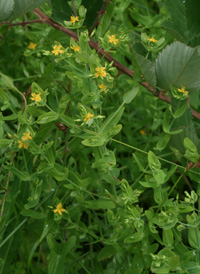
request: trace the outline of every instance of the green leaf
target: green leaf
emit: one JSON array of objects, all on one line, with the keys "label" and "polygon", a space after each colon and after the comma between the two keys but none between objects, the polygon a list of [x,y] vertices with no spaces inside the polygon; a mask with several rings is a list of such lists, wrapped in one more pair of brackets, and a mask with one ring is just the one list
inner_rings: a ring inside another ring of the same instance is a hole
[{"label": "green leaf", "polygon": [[51,111],[49,112],[48,112],[40,116],[39,117],[37,121],[38,124],[45,124],[50,122],[55,121],[58,119],[58,116],[55,112]]},{"label": "green leaf", "polygon": [[124,239],[124,243],[135,243],[141,241],[143,239],[144,235],[142,232],[137,232],[133,234],[134,235],[129,236]]},{"label": "green leaf", "polygon": [[199,250],[200,246],[200,232],[198,228],[197,227],[195,228],[189,227],[188,230],[188,239],[190,246],[194,248],[198,248]]},{"label": "green leaf", "polygon": [[123,103],[127,104],[131,103],[134,98],[135,98],[138,93],[140,89],[139,87],[133,87],[131,91],[125,93],[123,97]]},{"label": "green leaf", "polygon": [[158,86],[166,90],[170,90],[170,86],[179,87],[185,86],[187,90],[193,89],[194,90],[198,90],[200,87],[200,78],[198,77],[200,74],[200,57],[198,54],[196,49],[187,46],[179,42],[175,42],[164,49],[158,56],[156,60],[156,69],[158,84]]},{"label": "green leaf", "polygon": [[92,26],[93,22],[94,22],[98,15],[98,12],[100,12],[101,8],[104,3],[103,0],[93,0],[92,2],[87,0],[82,0],[82,4],[87,10],[86,18],[84,22],[87,26]]},{"label": "green leaf", "polygon": [[21,215],[28,217],[31,217],[35,219],[43,219],[47,216],[45,214],[41,212],[37,212],[34,210],[28,209],[23,210],[21,211]]},{"label": "green leaf", "polygon": [[93,136],[95,137],[91,137],[83,141],[82,140],[82,144],[86,146],[93,147],[101,146],[105,143],[105,139],[103,137],[99,136]]},{"label": "green leaf", "polygon": [[117,125],[117,124],[119,121],[124,111],[124,107],[122,107],[122,104],[117,110],[110,115],[108,117],[103,123],[101,126],[101,130],[103,135],[105,135],[108,131],[109,133],[110,129]]},{"label": "green leaf", "polygon": [[64,0],[51,0],[52,9],[52,13],[51,17],[54,21],[62,23],[67,20],[68,21],[70,20],[70,16],[74,15],[74,13],[71,8],[69,4],[68,5],[68,1]]},{"label": "green leaf", "polygon": [[4,21],[8,19],[14,8],[14,0],[1,0],[0,3],[0,21]]},{"label": "green leaf", "polygon": [[104,246],[98,254],[97,259],[99,262],[100,262],[107,259],[111,258],[115,253],[115,252],[112,246],[105,246],[105,248]]},{"label": "green leaf", "polygon": [[12,142],[12,140],[6,139],[0,139],[0,149],[3,148],[8,148],[10,143]]},{"label": "green leaf", "polygon": [[65,256],[57,255],[56,253],[52,252],[50,258],[50,260],[48,268],[48,273],[51,274],[64,274],[64,265],[66,260]]},{"label": "green leaf", "polygon": [[65,255],[70,252],[75,245],[76,241],[76,237],[75,236],[71,236],[66,242],[62,243],[57,242],[51,234],[50,233],[47,237],[47,240],[50,250],[58,255],[64,256]]},{"label": "green leaf", "polygon": [[156,85],[157,80],[156,79],[156,70],[155,63],[152,62],[141,55],[137,54],[134,50],[134,57],[141,72],[144,77],[151,85],[155,87]]},{"label": "green leaf", "polygon": [[170,134],[162,133],[164,134],[160,134],[158,143],[156,144],[156,148],[153,149],[161,151],[164,149],[165,149],[165,148],[170,140],[171,136]]},{"label": "green leaf", "polygon": [[174,242],[174,239],[172,229],[163,229],[163,242],[166,247],[172,247]]},{"label": "green leaf", "polygon": [[160,161],[159,160],[156,156],[152,151],[149,151],[148,156],[148,162],[149,166],[152,171],[157,170],[159,170],[161,167]]},{"label": "green leaf", "polygon": [[13,11],[9,17],[8,20],[11,21],[19,17],[20,16],[24,15],[29,12],[47,2],[49,0],[18,0],[14,0],[15,4]]},{"label": "green leaf", "polygon": [[165,181],[165,176],[166,176],[164,172],[162,171],[164,170],[153,170],[152,173],[154,178],[157,182],[159,184],[163,184]]},{"label": "green leaf", "polygon": [[4,168],[8,169],[22,181],[32,181],[36,179],[37,177],[36,173],[32,173],[31,175],[27,172],[18,170],[17,168],[9,166],[4,166]]},{"label": "green leaf", "polygon": [[106,9],[106,13],[104,13],[100,20],[100,24],[98,26],[96,33],[97,37],[103,37],[105,33],[109,27],[111,22],[112,15],[114,10],[115,4],[114,0],[113,2],[111,2],[107,5]]},{"label": "green leaf", "polygon": [[75,123],[73,119],[63,114],[62,114],[59,116],[63,124],[70,128],[73,128],[75,125]]},{"label": "green leaf", "polygon": [[106,209],[110,209],[115,208],[115,204],[112,201],[103,199],[97,199],[99,200],[95,200],[87,201],[85,203],[87,208],[93,209],[95,210]]}]

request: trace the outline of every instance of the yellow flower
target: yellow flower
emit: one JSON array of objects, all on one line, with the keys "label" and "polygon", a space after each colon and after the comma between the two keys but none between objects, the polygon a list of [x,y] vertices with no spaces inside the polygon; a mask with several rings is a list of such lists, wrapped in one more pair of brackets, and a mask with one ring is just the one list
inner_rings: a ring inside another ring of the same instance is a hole
[{"label": "yellow flower", "polygon": [[34,101],[39,102],[41,101],[41,95],[40,97],[41,93],[40,91],[38,94],[34,93],[31,93],[31,97],[32,96],[30,99]]},{"label": "yellow flower", "polygon": [[112,43],[116,45],[117,45],[119,40],[118,38],[117,40],[115,35],[112,35],[108,37],[109,39],[109,43]]},{"label": "yellow flower", "polygon": [[18,140],[19,145],[18,146],[19,149],[23,147],[26,149],[28,149],[28,143],[23,143],[22,141]]},{"label": "yellow flower", "polygon": [[75,52],[79,52],[80,50],[80,46],[77,45],[73,47],[71,45],[71,50],[72,48]]},{"label": "yellow flower", "polygon": [[31,42],[28,47],[29,49],[34,50],[36,47],[38,45]]},{"label": "yellow flower", "polygon": [[187,94],[190,92],[186,91],[184,86],[183,85],[181,89],[179,88],[178,87],[178,91],[182,93]]},{"label": "yellow flower", "polygon": [[105,67],[101,67],[99,68],[95,68],[95,71],[97,71],[97,73],[95,73],[95,77],[98,78],[99,76],[106,77],[106,74]]},{"label": "yellow flower", "polygon": [[84,122],[90,121],[91,119],[94,115],[90,113],[86,113],[88,114],[85,114]]},{"label": "yellow flower", "polygon": [[155,43],[157,42],[156,38],[155,40],[154,37],[150,38],[151,37],[148,37],[148,41]]},{"label": "yellow flower", "polygon": [[79,21],[79,17],[78,16],[74,17],[76,16],[71,16],[70,19],[70,21],[72,24],[76,22],[77,21],[78,22]]},{"label": "yellow flower", "polygon": [[51,52],[56,55],[58,55],[60,53],[61,54],[65,52],[61,49],[63,47],[60,45],[56,45],[52,48],[55,49]]},{"label": "yellow flower", "polygon": [[146,132],[145,131],[141,129],[140,131],[139,131],[141,135],[146,135]]},{"label": "yellow flower", "polygon": [[56,210],[55,208],[54,213],[59,213],[57,214],[62,215],[62,212],[66,212],[66,209],[62,208],[62,203],[60,203],[56,206]]},{"label": "yellow flower", "polygon": [[30,137],[31,133],[32,132],[27,132],[29,133],[23,133],[22,140],[23,141],[27,141],[28,139],[32,139],[31,135]]},{"label": "yellow flower", "polygon": [[99,87],[101,93],[102,92],[104,91],[105,94],[106,92],[107,94],[108,90],[107,86],[103,85],[105,84],[101,84],[97,87]]}]

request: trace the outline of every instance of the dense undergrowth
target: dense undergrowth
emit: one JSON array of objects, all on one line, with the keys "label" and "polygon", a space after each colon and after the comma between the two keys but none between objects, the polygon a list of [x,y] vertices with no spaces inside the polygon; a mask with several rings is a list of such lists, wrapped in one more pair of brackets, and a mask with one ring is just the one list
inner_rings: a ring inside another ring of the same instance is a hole
[{"label": "dense undergrowth", "polygon": [[169,273],[200,274],[200,233],[199,229],[200,161],[199,93],[200,85],[200,4],[198,0],[135,0],[90,1],[82,0],[66,1],[62,0],[38,1],[3,0],[0,4],[0,108],[0,197],[1,201],[0,224],[0,273],[48,273],[52,274],[71,273],[112,274]]}]

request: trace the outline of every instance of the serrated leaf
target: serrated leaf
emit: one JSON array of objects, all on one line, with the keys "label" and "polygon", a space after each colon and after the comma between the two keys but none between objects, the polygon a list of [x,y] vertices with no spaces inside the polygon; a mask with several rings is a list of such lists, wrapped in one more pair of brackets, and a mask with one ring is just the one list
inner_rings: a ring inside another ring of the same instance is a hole
[{"label": "serrated leaf", "polygon": [[92,26],[93,22],[94,22],[98,15],[98,11],[99,13],[101,9],[104,2],[102,1],[104,0],[93,0],[92,2],[87,0],[82,0],[82,4],[87,10],[86,18],[84,22],[87,26]]},{"label": "serrated leaf", "polygon": [[11,21],[19,17],[20,16],[24,15],[28,12],[29,12],[47,2],[49,0],[18,0],[14,0],[15,2],[15,6],[12,13],[11,14],[8,19],[10,21]]},{"label": "serrated leaf", "polygon": [[187,46],[179,42],[176,42],[166,47],[162,52],[161,52],[156,60],[156,72],[157,76],[158,86],[165,89],[165,90],[169,90],[171,86],[178,87],[185,86],[189,91],[190,89],[197,90],[200,88],[200,57],[198,54],[196,49]]},{"label": "serrated leaf", "polygon": [[156,86],[156,81],[157,83],[156,76],[156,70],[155,63],[152,62],[141,55],[140,55],[135,52],[134,55],[135,59],[140,70],[145,79],[153,86]]},{"label": "serrated leaf", "polygon": [[14,0],[1,0],[0,3],[0,21],[3,21],[8,19],[14,8]]}]

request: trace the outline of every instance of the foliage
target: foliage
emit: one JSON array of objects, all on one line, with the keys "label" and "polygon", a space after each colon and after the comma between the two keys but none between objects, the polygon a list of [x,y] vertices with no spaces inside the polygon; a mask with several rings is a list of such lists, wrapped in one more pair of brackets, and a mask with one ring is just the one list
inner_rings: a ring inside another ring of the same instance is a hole
[{"label": "foliage", "polygon": [[1,202],[0,225],[0,273],[72,273],[126,273],[163,273],[200,274],[200,218],[199,214],[200,176],[200,133],[198,109],[200,105],[199,95],[200,85],[200,28],[199,19],[200,5],[198,0],[177,1],[167,0],[130,0],[94,1],[76,0],[68,1],[60,0],[42,1],[3,0],[0,4],[0,29],[0,50],[2,54],[0,61],[0,177],[1,185],[0,194]]}]

